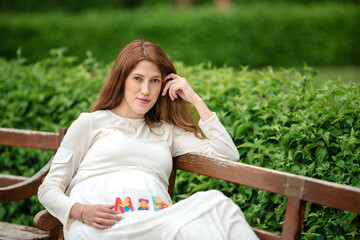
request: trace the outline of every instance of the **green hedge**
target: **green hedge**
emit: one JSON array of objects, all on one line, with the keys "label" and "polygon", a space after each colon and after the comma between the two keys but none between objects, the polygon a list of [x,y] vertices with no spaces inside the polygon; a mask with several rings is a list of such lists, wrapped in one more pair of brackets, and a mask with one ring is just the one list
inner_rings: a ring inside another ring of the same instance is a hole
[{"label": "green hedge", "polygon": [[[306,66],[302,72],[289,69],[275,71],[271,68],[260,70],[251,70],[245,67],[238,71],[228,67],[217,68],[209,64],[188,66],[176,61],[177,70],[180,74],[187,77],[196,91],[201,95],[211,109],[216,112],[237,145],[241,157],[240,161],[246,163],[360,187],[360,131],[360,102],[359,85],[351,83],[329,82],[319,88],[314,88],[311,81],[314,72]],[[84,62],[76,64],[76,58],[65,56],[62,49],[51,50],[51,57],[35,63],[26,65],[21,57],[15,60],[7,61],[0,58],[0,127],[5,127],[51,131],[57,131],[61,127],[68,127],[80,112],[87,111],[99,92],[111,65],[101,64],[89,55]],[[272,231],[281,231],[285,207],[286,199],[281,196],[181,171],[177,178],[174,201],[178,201],[197,191],[216,188],[222,191],[240,205],[252,226]],[[303,239],[360,239],[360,222],[358,215],[308,203],[306,209]],[[6,147],[0,147],[0,172],[30,176],[40,169],[48,160],[53,152],[37,151]],[[0,205],[0,220],[32,225],[32,216],[42,208],[35,196],[29,200]]]},{"label": "green hedge", "polygon": [[177,8],[169,6],[145,7],[128,10],[86,11],[78,13],[52,12],[24,13],[1,13],[0,19],[0,55],[9,59],[15,57],[16,51],[20,46],[30,62],[34,62],[47,57],[48,50],[54,48],[68,47],[69,53],[84,59],[86,50],[91,50],[96,58],[105,62],[112,61],[123,46],[134,39],[145,39],[156,43],[163,47],[170,56],[189,65],[210,61],[217,66],[232,66],[249,65],[254,67],[270,65],[275,66],[301,66],[305,62],[312,66],[327,65],[360,65],[360,49],[358,45],[360,41],[360,29],[357,25],[360,21],[360,8],[354,4],[344,4],[336,3],[303,5],[299,4],[254,4],[236,5],[227,12],[218,11],[212,7],[196,7],[188,9]]},{"label": "green hedge", "polygon": [[[87,0],[85,5],[83,0],[49,0],[40,2],[37,0],[2,0],[0,3],[0,11],[14,11],[18,12],[33,11],[48,11],[59,10],[76,12],[93,9],[102,9],[125,8],[135,8],[143,6],[166,5],[175,5],[177,0],[159,0],[155,1],[149,0]],[[350,2],[357,3],[357,0],[230,0],[231,4],[236,4],[261,3],[306,3],[306,4],[315,2],[320,3],[336,2],[341,3],[348,3]],[[210,5],[214,4],[214,0],[193,0],[193,6],[206,5]]]}]

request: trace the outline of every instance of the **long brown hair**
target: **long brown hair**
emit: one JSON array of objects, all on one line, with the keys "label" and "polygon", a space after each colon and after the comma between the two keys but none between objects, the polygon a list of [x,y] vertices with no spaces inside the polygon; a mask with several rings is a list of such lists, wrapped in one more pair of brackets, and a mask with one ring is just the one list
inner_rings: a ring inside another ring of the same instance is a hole
[{"label": "long brown hair", "polygon": [[[167,74],[176,73],[176,69],[170,60],[161,48],[154,43],[142,40],[134,40],[123,48],[119,54],[109,74],[98,99],[94,103],[91,109],[92,112],[99,110],[113,109],[120,104],[123,98],[125,81],[128,76],[138,63],[143,60],[147,60],[157,65],[162,75],[163,80]],[[192,107],[187,104],[183,99],[179,98],[172,102],[168,95],[162,96],[160,90],[160,96],[155,104],[145,115],[145,123],[151,128],[159,125],[162,121],[179,126],[185,130],[195,133],[196,136],[200,137],[200,130],[193,118],[196,114]],[[165,83],[163,81],[161,91],[163,88]]]}]

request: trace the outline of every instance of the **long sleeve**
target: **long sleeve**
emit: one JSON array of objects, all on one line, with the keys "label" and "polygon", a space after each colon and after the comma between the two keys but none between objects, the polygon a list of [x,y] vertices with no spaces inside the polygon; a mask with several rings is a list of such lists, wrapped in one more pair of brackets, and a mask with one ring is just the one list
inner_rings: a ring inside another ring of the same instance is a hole
[{"label": "long sleeve", "polygon": [[38,196],[40,201],[50,213],[60,220],[65,227],[69,220],[69,214],[72,207],[76,202],[68,197],[65,193],[77,169],[80,162],[86,153],[90,146],[91,134],[91,121],[89,115],[85,114],[81,114],[77,120],[75,120],[69,128],[52,162],[50,170],[43,182],[38,189]]},{"label": "long sleeve", "polygon": [[200,120],[199,122],[199,126],[205,135],[206,135],[207,139],[200,139],[195,137],[193,133],[187,132],[181,129],[177,128],[174,135],[173,139],[173,143],[172,156],[178,156],[187,153],[192,153],[225,160],[238,161],[239,159],[239,154],[236,147],[228,133],[217,117],[215,112],[211,118],[204,122]]}]

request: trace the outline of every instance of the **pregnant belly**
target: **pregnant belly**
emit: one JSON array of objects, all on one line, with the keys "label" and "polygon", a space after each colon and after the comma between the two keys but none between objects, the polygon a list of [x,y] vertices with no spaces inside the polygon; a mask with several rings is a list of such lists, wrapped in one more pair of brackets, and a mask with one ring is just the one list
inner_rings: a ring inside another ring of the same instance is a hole
[{"label": "pregnant belly", "polygon": [[90,205],[96,204],[115,205],[115,210],[123,213],[135,211],[159,211],[171,205],[172,202],[167,191],[157,178],[150,174],[139,170],[124,170],[122,171],[99,175],[85,180],[74,186],[70,194],[70,197],[80,203]]}]

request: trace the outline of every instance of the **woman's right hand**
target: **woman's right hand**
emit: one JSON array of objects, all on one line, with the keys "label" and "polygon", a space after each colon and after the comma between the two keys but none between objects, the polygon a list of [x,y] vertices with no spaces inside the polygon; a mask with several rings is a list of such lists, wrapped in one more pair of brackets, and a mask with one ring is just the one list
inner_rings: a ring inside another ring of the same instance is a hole
[{"label": "woman's right hand", "polygon": [[76,203],[71,210],[70,216],[84,222],[86,224],[100,230],[104,230],[110,228],[124,218],[118,215],[120,214],[114,210],[114,205],[85,205],[81,211],[83,204]]}]

